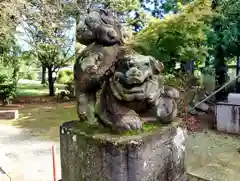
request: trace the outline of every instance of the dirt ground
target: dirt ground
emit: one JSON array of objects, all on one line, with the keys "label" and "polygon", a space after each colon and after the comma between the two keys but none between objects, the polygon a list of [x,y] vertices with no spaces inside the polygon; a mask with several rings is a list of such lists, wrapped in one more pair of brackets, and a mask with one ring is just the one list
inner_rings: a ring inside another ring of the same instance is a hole
[{"label": "dirt ground", "polygon": [[240,180],[240,135],[229,135],[231,134],[217,132],[212,130],[214,123],[213,118],[214,120],[214,115],[205,115],[203,116],[198,116],[197,118],[200,122],[201,127],[201,131],[195,132],[191,132],[188,137],[187,147],[186,162],[186,167],[188,172],[196,176],[203,178],[207,180],[216,181],[235,181]]},{"label": "dirt ground", "polygon": [[[52,145],[55,145],[56,153],[56,160],[57,178],[59,179],[61,178],[60,157],[60,151],[59,146],[60,148],[59,142],[46,140],[33,134],[33,132],[29,132],[29,130],[24,128],[17,128],[14,126],[0,124],[0,166],[4,171],[8,173],[13,173],[12,167],[18,168],[17,172],[23,174],[25,181],[48,181],[53,180],[53,170],[51,150]],[[17,167],[14,167],[16,163]],[[0,181],[1,179],[1,173],[0,175]],[[14,175],[10,175],[10,177]],[[18,170],[21,169],[21,171]]]}]

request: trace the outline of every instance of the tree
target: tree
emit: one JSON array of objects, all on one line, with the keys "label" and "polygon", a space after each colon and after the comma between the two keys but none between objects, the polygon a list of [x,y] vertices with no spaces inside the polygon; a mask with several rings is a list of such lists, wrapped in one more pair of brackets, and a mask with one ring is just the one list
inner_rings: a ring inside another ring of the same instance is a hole
[{"label": "tree", "polygon": [[22,19],[22,15],[25,11],[28,6],[28,2],[24,0],[10,0],[6,1],[0,1],[0,67],[1,71],[0,72],[0,82],[1,86],[0,90],[1,98],[3,95],[3,100],[7,103],[15,96],[17,84],[19,76],[19,72],[21,65],[25,63],[26,56],[23,56],[23,53],[20,48],[18,44],[17,46],[15,35],[16,31],[16,27],[18,26]]},{"label": "tree", "polygon": [[[118,17],[122,24],[129,26],[133,26],[133,28],[138,29],[146,21],[146,14],[141,7],[141,4],[139,0],[88,0],[82,1],[74,0],[76,1],[71,1],[71,3],[65,3],[63,8],[65,13],[75,18],[77,23],[78,23],[79,17],[83,15],[85,11],[90,8],[96,6],[104,8],[106,8],[112,12]],[[133,14],[135,15],[133,16],[129,16]]]},{"label": "tree", "polygon": [[9,44],[9,49],[5,49],[5,51],[0,54],[0,70],[1,68],[0,75],[0,99],[4,101],[6,103],[8,103],[15,97],[17,88],[18,81],[20,77],[20,68],[24,65],[28,63],[30,63],[29,60],[29,54],[26,52],[22,52],[20,48],[16,43],[16,39],[13,39],[12,42],[6,42],[4,43]]},{"label": "tree", "polygon": [[8,53],[10,48],[14,42],[15,38],[14,35],[16,31],[16,27],[19,23],[21,20],[21,15],[24,10],[27,6],[28,5],[25,0],[17,0],[19,1],[14,0],[10,0],[8,1],[0,1],[0,54],[4,54],[6,50]]},{"label": "tree", "polygon": [[[227,75],[227,68],[226,59],[234,57],[239,57],[240,55],[240,22],[239,24],[240,18],[239,19],[240,11],[240,5],[239,1],[235,0],[214,0],[212,4],[213,10],[219,14],[214,19],[212,23],[212,32],[208,34],[209,44],[212,48],[211,54],[215,57],[214,61],[216,73],[216,80],[217,88],[221,87],[228,80]],[[217,94],[216,99],[220,101],[226,99],[227,94],[226,89]]]},{"label": "tree", "polygon": [[74,39],[70,37],[69,30],[72,26],[72,22],[63,12],[62,6],[59,1],[51,1],[51,2],[43,0],[37,3],[33,3],[30,9],[25,15],[26,16],[24,30],[25,28],[25,34],[29,35],[26,41],[30,44],[32,48],[32,52],[35,54],[42,66],[48,70],[48,75],[49,93],[50,97],[55,95],[54,86],[55,79],[53,76],[60,68],[70,64],[73,56],[73,49]]},{"label": "tree", "polygon": [[47,68],[48,74],[49,94],[50,96],[54,96],[55,94],[54,87],[54,83],[56,79],[53,74],[57,74],[58,70],[62,67],[68,66],[72,61],[73,63],[73,55],[72,57],[69,53],[72,46],[71,44],[68,49],[66,53],[66,51],[64,51],[63,47],[59,46],[59,44],[41,43],[39,43],[36,52],[37,50],[38,57],[40,62]]},{"label": "tree", "polygon": [[197,60],[197,64],[205,60],[207,56],[208,52],[207,39],[206,32],[209,30],[211,19],[214,15],[211,9],[211,0],[196,0],[190,3],[183,7],[179,13],[175,14],[166,15],[164,19],[153,18],[149,25],[137,34],[134,40],[129,44],[142,53],[147,55],[151,55],[160,60],[164,62],[168,71],[173,71],[177,61],[178,62],[183,62],[191,60]]},{"label": "tree", "polygon": [[8,37],[11,33],[15,31],[16,25],[20,22],[22,13],[23,13],[26,8],[28,4],[25,0],[10,0],[6,1],[0,1],[0,38],[4,38]]}]

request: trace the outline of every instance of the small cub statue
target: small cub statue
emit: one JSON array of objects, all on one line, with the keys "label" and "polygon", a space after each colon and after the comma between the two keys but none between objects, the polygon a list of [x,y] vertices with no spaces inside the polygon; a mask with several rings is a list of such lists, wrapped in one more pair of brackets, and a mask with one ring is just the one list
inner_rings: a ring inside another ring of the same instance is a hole
[{"label": "small cub statue", "polygon": [[105,81],[102,89],[98,94],[95,110],[97,115],[103,123],[118,131],[133,130],[141,129],[143,123],[148,120],[157,121],[164,123],[171,123],[177,114],[177,107],[176,100],[179,96],[178,90],[171,88],[164,88],[159,78],[160,73],[164,67],[162,63],[150,56],[146,56],[135,53],[125,54],[119,56],[116,62],[113,75],[106,81]]}]

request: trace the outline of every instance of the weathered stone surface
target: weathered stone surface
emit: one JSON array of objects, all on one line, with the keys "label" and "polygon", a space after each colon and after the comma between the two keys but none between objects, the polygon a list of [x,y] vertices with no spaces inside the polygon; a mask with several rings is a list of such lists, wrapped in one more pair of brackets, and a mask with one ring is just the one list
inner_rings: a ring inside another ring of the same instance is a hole
[{"label": "weathered stone surface", "polygon": [[73,121],[62,124],[60,131],[61,156],[62,172],[62,177],[63,181],[129,181],[178,181],[187,180],[184,176],[185,172],[184,167],[185,145],[186,135],[185,127],[184,129],[179,121],[166,126],[162,126],[148,132],[144,132],[133,135],[115,135],[102,132],[103,133],[89,133],[78,128],[78,123]]},{"label": "weathered stone surface", "polygon": [[18,110],[0,110],[0,120],[3,119],[3,120],[6,119],[18,119],[19,117]]}]

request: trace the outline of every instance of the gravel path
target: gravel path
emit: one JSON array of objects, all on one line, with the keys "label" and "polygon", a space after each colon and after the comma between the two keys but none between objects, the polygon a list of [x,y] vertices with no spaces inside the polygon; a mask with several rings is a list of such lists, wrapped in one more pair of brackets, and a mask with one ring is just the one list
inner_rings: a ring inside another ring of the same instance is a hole
[{"label": "gravel path", "polygon": [[57,177],[59,180],[61,176],[60,163],[60,153],[59,146],[60,146],[58,142],[48,141],[43,140],[38,137],[32,135],[25,129],[16,128],[12,126],[0,125],[0,167],[7,170],[10,165],[15,163],[21,166],[24,173],[24,177],[26,181],[53,181],[52,166],[51,147],[54,143],[56,150],[56,159]]}]

